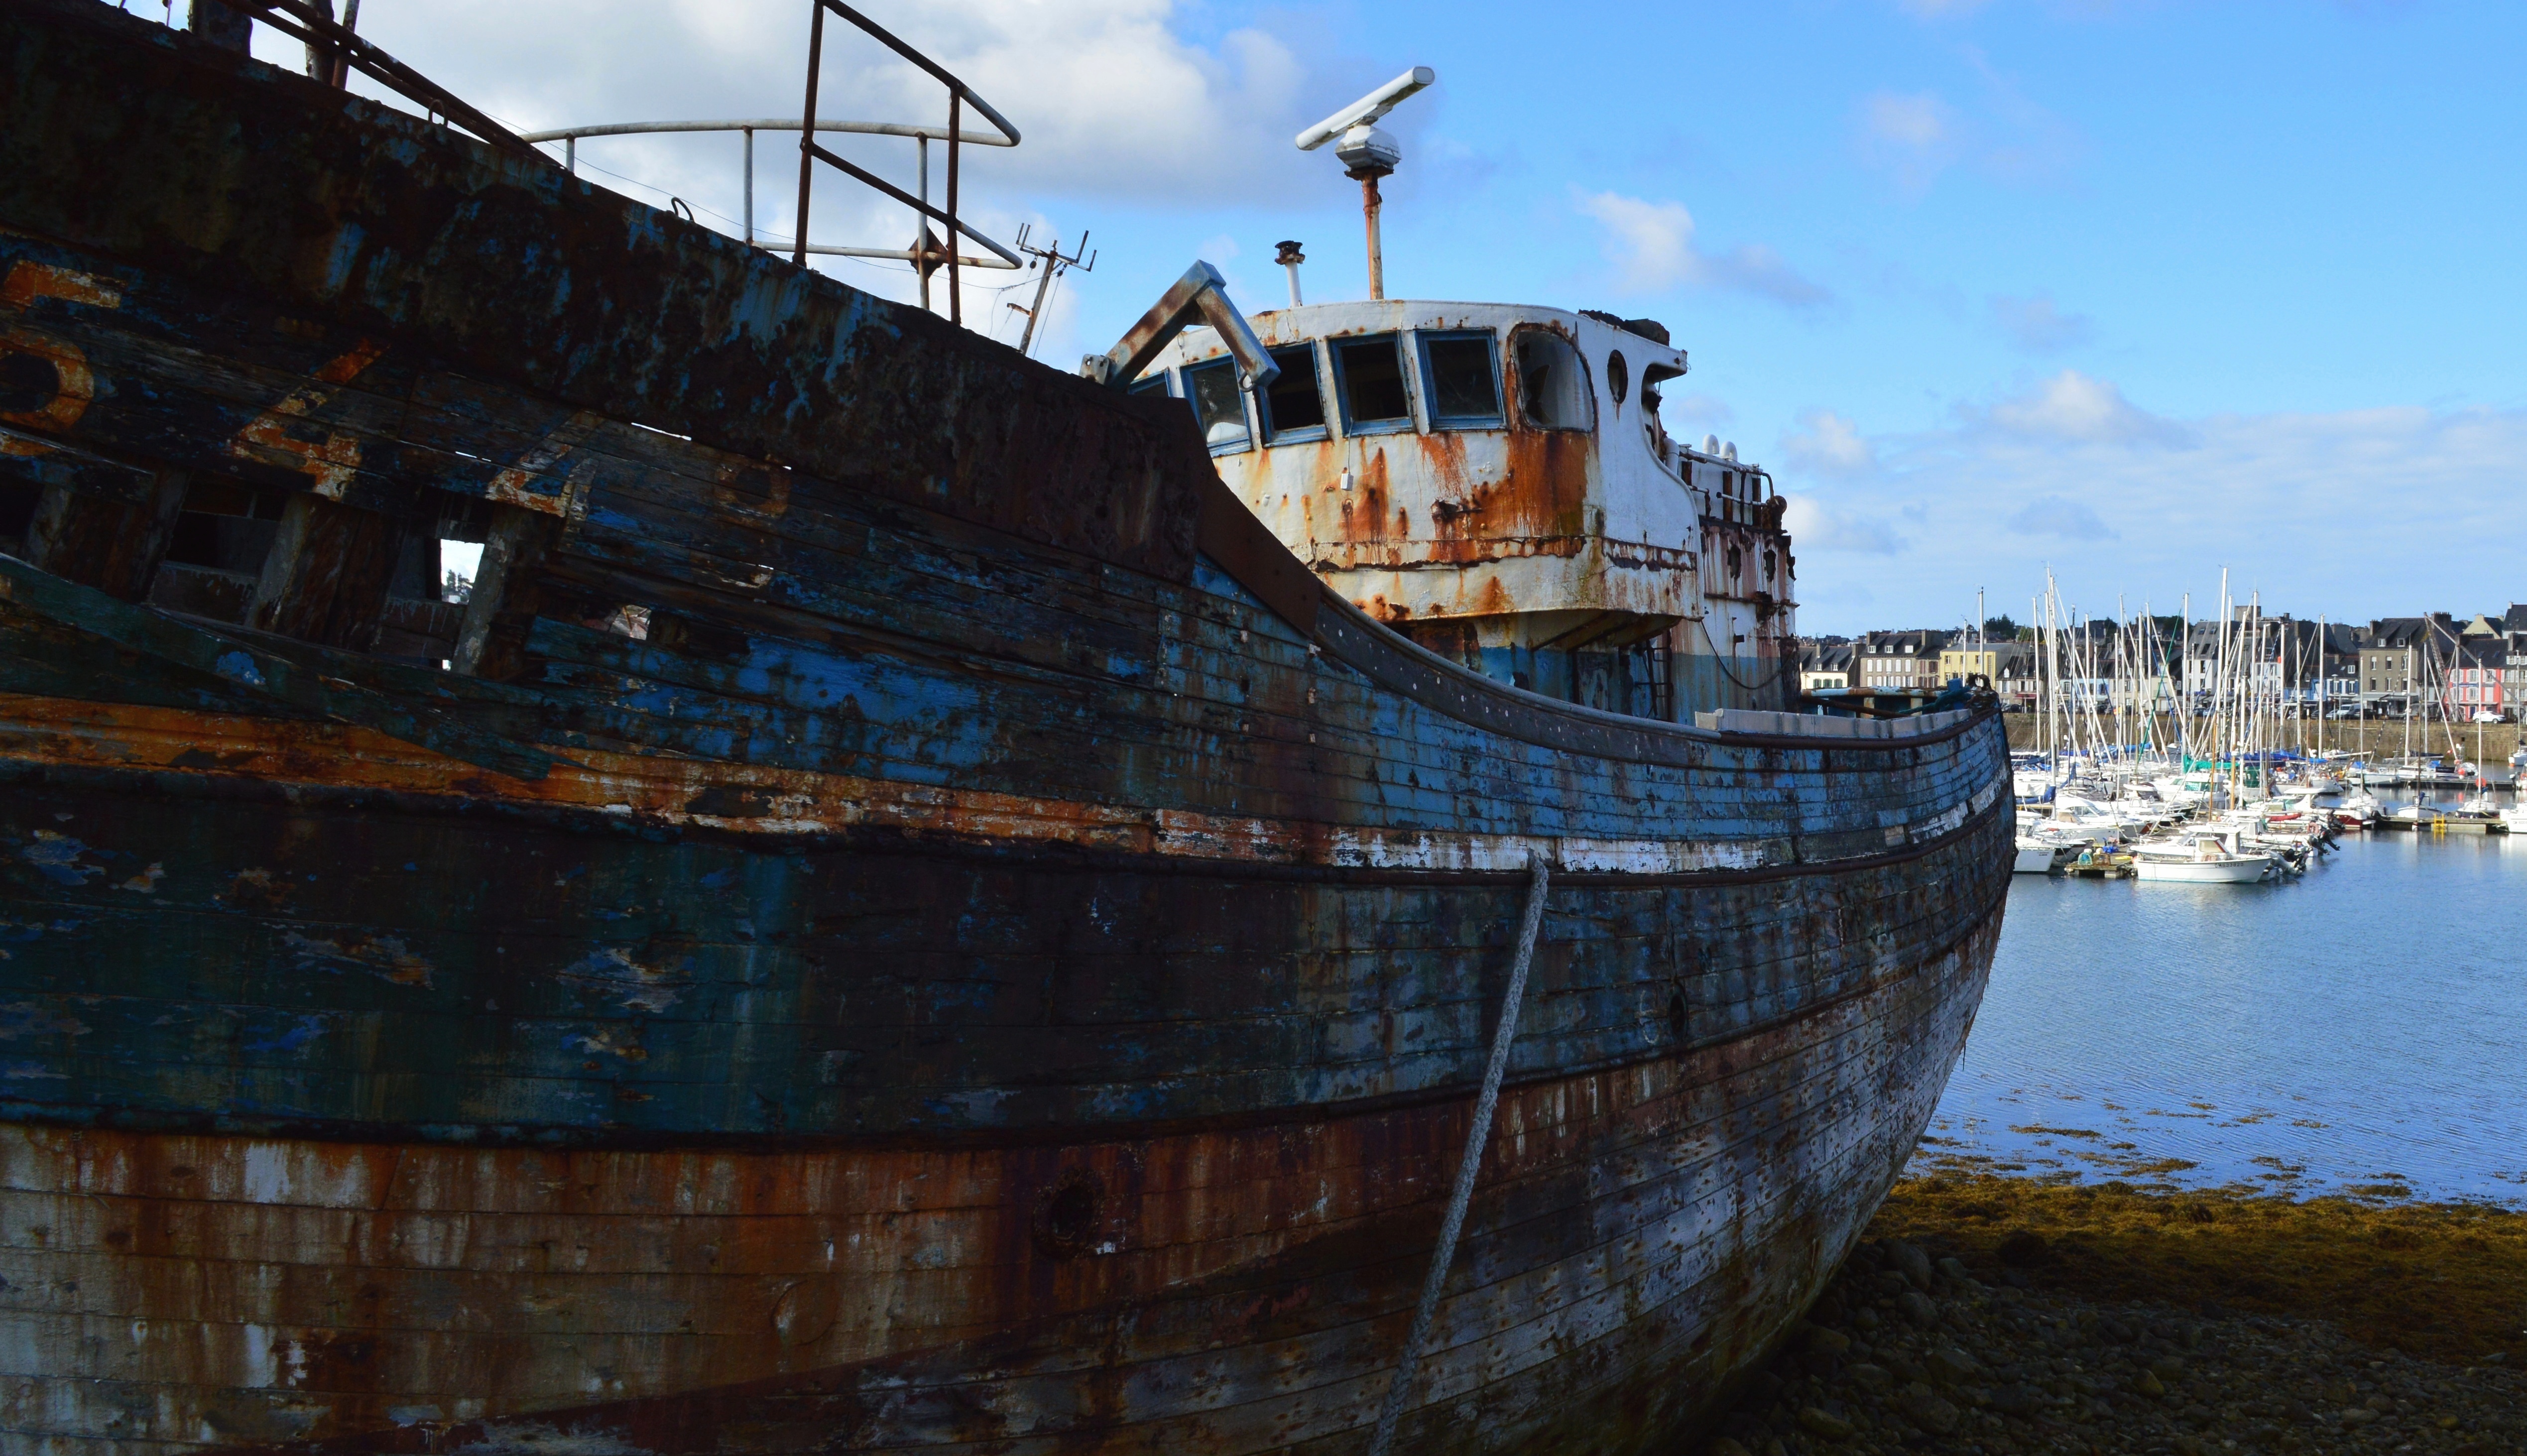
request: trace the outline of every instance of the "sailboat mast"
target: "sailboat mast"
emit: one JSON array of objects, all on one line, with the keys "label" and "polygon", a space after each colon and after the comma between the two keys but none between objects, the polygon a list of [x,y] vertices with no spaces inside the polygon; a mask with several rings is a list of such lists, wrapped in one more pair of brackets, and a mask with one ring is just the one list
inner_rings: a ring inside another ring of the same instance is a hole
[{"label": "sailboat mast", "polygon": [[2215,789],[2213,808],[2220,808],[2217,791],[2223,780],[2224,718],[2227,693],[2230,652],[2230,606],[2227,569],[2223,566],[2216,605],[2218,611],[2210,732],[2211,737],[2210,752]]},{"label": "sailboat mast", "polygon": [[[2175,705],[2178,729],[2180,760],[2190,760],[2192,755],[2191,682],[2192,666],[2192,625],[2189,591],[2181,595],[2180,622],[2178,702]],[[2191,763],[2180,761],[2180,773]]]}]

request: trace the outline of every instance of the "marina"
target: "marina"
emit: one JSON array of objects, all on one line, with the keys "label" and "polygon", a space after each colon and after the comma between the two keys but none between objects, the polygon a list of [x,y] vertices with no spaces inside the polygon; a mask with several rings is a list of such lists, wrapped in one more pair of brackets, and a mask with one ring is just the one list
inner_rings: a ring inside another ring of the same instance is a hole
[{"label": "marina", "polygon": [[1915,1161],[1917,1170],[1961,1167],[2181,1188],[2246,1188],[2300,1196],[2366,1189],[2418,1199],[2527,1204],[2527,837],[2348,836],[2302,878],[2252,886],[2104,884],[2017,875],[1990,989],[1973,1039]]}]

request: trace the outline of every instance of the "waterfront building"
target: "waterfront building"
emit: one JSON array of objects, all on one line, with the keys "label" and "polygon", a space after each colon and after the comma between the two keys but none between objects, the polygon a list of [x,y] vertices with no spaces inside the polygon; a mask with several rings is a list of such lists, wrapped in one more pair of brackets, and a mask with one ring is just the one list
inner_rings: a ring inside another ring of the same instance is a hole
[{"label": "waterfront building", "polygon": [[2003,701],[2005,710],[2035,711],[2040,703],[2040,680],[2038,660],[2032,644],[2018,644],[2027,650],[2001,657],[1993,681],[1995,691]]},{"label": "waterfront building", "polygon": [[2479,710],[2505,712],[2509,705],[2504,688],[2508,642],[2501,635],[2480,638],[2470,637],[2457,643],[2440,683],[2444,716],[2454,721],[2470,720]]},{"label": "waterfront building", "polygon": [[2222,658],[2223,624],[2216,620],[2202,620],[2186,623],[2181,655],[2183,692],[2189,701],[2200,702],[2210,698]]},{"label": "waterfront building", "polygon": [[2319,705],[2329,710],[2338,705],[2355,704],[2359,697],[2361,629],[2353,623],[2331,622],[2323,624],[2323,635],[2316,641],[2317,674],[2316,688]]},{"label": "waterfront building", "polygon": [[2450,613],[2441,612],[2425,617],[2399,617],[2376,619],[2371,624],[2359,648],[2360,675],[2359,700],[2365,711],[2399,710],[2424,681],[2425,654],[2442,663],[2448,662],[2457,641],[2458,627]]},{"label": "waterfront building", "polygon": [[1852,686],[1854,648],[1850,643],[1836,640],[1812,640],[1802,644],[1799,664],[1799,688],[1802,695],[1844,690]]},{"label": "waterfront building", "polygon": [[1934,691],[1940,684],[1940,657],[1947,634],[1929,630],[1867,633],[1854,644],[1856,686],[1902,691]]},{"label": "waterfront building", "polygon": [[2035,653],[2034,645],[2011,640],[1990,640],[1987,635],[1962,629],[1940,652],[1937,673],[1942,684],[1978,675],[1997,685],[2003,676],[2002,663],[2022,658],[2032,663]]}]

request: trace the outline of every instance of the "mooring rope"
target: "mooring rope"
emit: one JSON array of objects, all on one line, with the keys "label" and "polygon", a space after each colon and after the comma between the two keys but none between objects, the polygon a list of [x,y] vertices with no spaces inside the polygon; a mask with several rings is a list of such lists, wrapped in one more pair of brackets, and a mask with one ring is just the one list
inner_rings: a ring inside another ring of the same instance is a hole
[{"label": "mooring rope", "polygon": [[1541,855],[1530,854],[1528,893],[1511,978],[1450,1200],[1411,1326],[1369,1445],[1370,1456],[1387,1456],[1401,1416],[1417,1378],[1419,1358],[1431,1326],[1478,1173],[1515,1035],[1545,901],[1550,872]]}]

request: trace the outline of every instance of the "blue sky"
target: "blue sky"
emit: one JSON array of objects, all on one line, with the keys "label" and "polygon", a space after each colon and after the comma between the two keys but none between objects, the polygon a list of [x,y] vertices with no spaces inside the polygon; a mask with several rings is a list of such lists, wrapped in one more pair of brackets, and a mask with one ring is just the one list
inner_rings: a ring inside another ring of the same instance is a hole
[{"label": "blue sky", "polygon": [[[1769,463],[1794,506],[1806,631],[1958,622],[1984,586],[1993,609],[2023,612],[2049,567],[2088,612],[2208,600],[2223,566],[2273,609],[2346,619],[2434,608],[2469,612],[2527,598],[2518,550],[2527,425],[2518,58],[2527,53],[2527,8],[2420,3],[1802,0],[1763,5],[1328,4],[1260,8],[1182,0],[868,0],[867,9],[962,74],[1027,132],[1026,146],[973,164],[968,203],[994,228],[1093,229],[1097,272],[1066,281],[1039,356],[1063,361],[1107,344],[1196,255],[1220,265],[1250,308],[1281,298],[1272,241],[1304,238],[1312,299],[1365,294],[1357,191],[1327,154],[1298,155],[1291,133],[1410,64],[1435,67],[1440,81],[1390,119],[1407,158],[1386,190],[1390,293],[1608,308],[1667,321],[1696,363],[1678,423]],[[363,31],[519,127],[659,117],[796,114],[805,25],[801,0],[364,0]],[[584,155],[650,201],[672,190],[712,214],[739,210],[733,139],[594,143]],[[940,102],[870,48],[829,52],[827,113],[929,120]],[[900,243],[908,229],[829,178],[818,193],[820,238]],[[764,141],[758,216],[782,232],[796,166]],[[843,262],[838,277],[901,296],[903,276]],[[867,143],[860,155],[908,181],[908,146]],[[1013,339],[1017,317],[978,290],[971,311]]]}]

